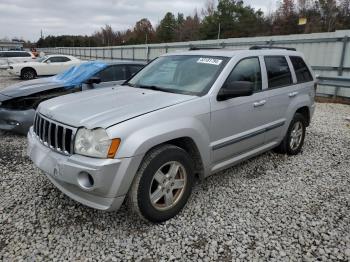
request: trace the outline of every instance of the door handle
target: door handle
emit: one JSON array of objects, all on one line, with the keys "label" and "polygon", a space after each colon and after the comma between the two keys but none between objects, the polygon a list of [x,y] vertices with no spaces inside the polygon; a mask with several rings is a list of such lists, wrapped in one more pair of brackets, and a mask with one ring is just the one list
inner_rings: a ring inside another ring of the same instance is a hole
[{"label": "door handle", "polygon": [[266,100],[260,100],[262,101],[254,102],[253,105],[255,107],[263,106],[266,102]]},{"label": "door handle", "polygon": [[289,97],[294,97],[299,93],[297,92],[291,92],[290,94],[289,92]]}]

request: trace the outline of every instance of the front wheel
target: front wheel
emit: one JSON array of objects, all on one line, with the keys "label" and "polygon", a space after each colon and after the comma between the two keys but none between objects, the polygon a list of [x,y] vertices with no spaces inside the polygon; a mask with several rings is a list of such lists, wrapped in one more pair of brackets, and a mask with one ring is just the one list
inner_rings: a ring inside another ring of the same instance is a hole
[{"label": "front wheel", "polygon": [[296,113],[290,124],[286,135],[279,146],[275,149],[276,152],[290,155],[294,155],[298,154],[301,150],[304,143],[305,136],[306,132],[306,121],[303,115],[299,113]]},{"label": "front wheel", "polygon": [[142,218],[155,223],[163,222],[177,215],[185,205],[191,193],[194,178],[192,161],[187,152],[180,148],[172,145],[163,145],[149,152],[142,163],[135,177],[128,194],[128,203],[131,210]]},{"label": "front wheel", "polygon": [[24,80],[30,80],[35,78],[36,77],[36,73],[34,69],[28,68],[24,69],[23,69],[21,73],[21,78]]}]

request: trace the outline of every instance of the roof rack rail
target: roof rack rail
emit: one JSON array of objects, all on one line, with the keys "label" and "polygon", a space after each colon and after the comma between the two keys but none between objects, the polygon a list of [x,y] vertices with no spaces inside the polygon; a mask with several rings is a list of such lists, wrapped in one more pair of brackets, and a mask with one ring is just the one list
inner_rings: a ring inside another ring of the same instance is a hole
[{"label": "roof rack rail", "polygon": [[203,47],[195,46],[191,45],[189,48],[190,51],[197,50],[209,50],[218,49],[222,49],[224,48],[220,46],[216,47]]},{"label": "roof rack rail", "polygon": [[255,45],[256,46],[252,46],[248,49],[250,50],[254,50],[269,49],[283,49],[292,51],[296,51],[296,48],[286,47],[273,46]]}]

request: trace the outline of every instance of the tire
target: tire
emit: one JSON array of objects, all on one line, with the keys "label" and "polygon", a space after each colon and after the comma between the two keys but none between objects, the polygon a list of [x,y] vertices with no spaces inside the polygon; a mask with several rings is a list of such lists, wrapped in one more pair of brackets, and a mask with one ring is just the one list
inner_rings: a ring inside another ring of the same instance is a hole
[{"label": "tire", "polygon": [[301,150],[304,143],[305,136],[306,132],[306,121],[305,117],[301,114],[300,113],[296,113],[289,126],[286,134],[279,146],[274,149],[275,152],[284,154],[293,155],[299,154]]},{"label": "tire", "polygon": [[36,73],[34,69],[30,68],[26,68],[22,70],[21,73],[21,79],[26,80],[30,80],[35,78],[36,77]]},{"label": "tire", "polygon": [[[155,223],[163,222],[177,215],[185,205],[191,193],[194,180],[194,173],[193,162],[187,152],[180,148],[172,145],[163,145],[154,149],[147,154],[135,176],[127,197],[128,206],[130,211],[145,220]],[[171,173],[171,170],[176,171]],[[166,175],[169,175],[168,179]]]}]

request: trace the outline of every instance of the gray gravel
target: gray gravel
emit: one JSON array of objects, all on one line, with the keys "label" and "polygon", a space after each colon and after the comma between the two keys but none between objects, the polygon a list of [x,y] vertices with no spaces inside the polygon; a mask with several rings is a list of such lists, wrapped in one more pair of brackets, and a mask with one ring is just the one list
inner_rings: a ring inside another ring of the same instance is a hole
[{"label": "gray gravel", "polygon": [[[350,106],[330,104],[318,104],[314,119],[308,131],[303,152],[297,156],[289,157],[269,152],[211,177],[196,186],[188,204],[180,215],[161,225],[152,225],[130,216],[124,206],[119,212],[106,213],[85,207],[71,200],[54,187],[31,163],[25,155],[26,141],[24,137],[2,132],[0,138],[0,260],[106,260],[167,261],[171,260],[192,261],[248,261],[316,261],[350,261],[350,122],[344,119],[350,116]],[[2,87],[19,80],[1,76],[0,81]]]}]

